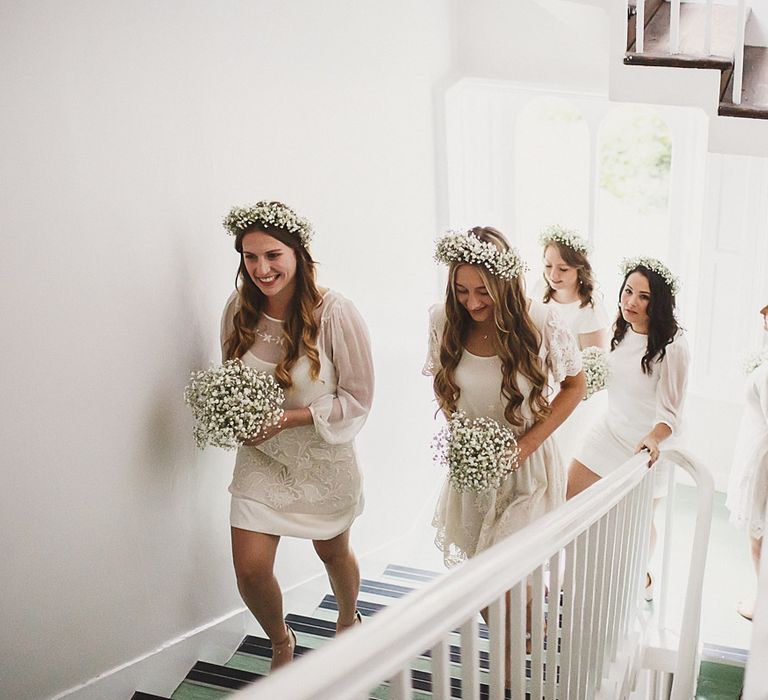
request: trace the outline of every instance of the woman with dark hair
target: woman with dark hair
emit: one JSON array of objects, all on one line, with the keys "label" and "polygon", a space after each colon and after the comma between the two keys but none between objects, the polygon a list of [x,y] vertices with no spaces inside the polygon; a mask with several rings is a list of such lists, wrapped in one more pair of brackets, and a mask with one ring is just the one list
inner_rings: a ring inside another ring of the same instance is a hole
[{"label": "woman with dark hair", "polygon": [[[490,227],[476,227],[465,233],[449,234],[438,241],[436,259],[450,267],[445,302],[430,309],[429,351],[424,373],[433,376],[433,387],[439,408],[448,418],[454,411],[462,411],[471,419],[487,416],[515,432],[519,449],[518,468],[507,475],[498,486],[481,492],[457,491],[447,477],[435,511],[436,543],[449,567],[475,555],[563,503],[564,481],[560,455],[552,433],[568,416],[583,397],[585,386],[578,347],[557,313],[526,297],[522,277],[525,266],[500,232]],[[553,400],[550,378],[559,384],[560,390]]]},{"label": "woman with dark hair", "polygon": [[[586,435],[568,469],[567,499],[573,497],[603,477],[616,470],[634,454],[646,449],[650,455],[649,466],[658,461],[661,443],[679,432],[688,376],[689,354],[687,342],[675,318],[675,296],[678,291],[678,281],[664,264],[654,258],[638,258],[623,261],[624,280],[619,295],[619,308],[608,358],[608,410]],[[656,469],[654,495],[657,499],[664,494],[664,485]],[[646,589],[646,597],[650,600],[652,582],[649,574]],[[655,541],[655,529],[652,529],[652,548]]]},{"label": "woman with dark hair", "polygon": [[350,527],[364,505],[353,439],[365,422],[373,397],[373,367],[366,325],[352,303],[335,291],[316,286],[315,265],[308,248],[312,232],[310,224],[281,202],[261,202],[249,207],[233,208],[223,224],[235,238],[235,249],[241,254],[235,290],[225,306],[221,329],[223,360],[238,358],[246,365],[273,375],[285,391],[284,415],[278,425],[250,438],[238,451],[230,491],[232,495],[230,517],[233,557],[239,592],[272,643],[272,669],[292,660],[297,639],[283,618],[282,595],[272,567],[281,535],[310,539],[324,564],[338,602],[337,632],[361,621],[355,605],[359,588],[359,567],[349,544]]},{"label": "woman with dark hair", "polygon": [[574,231],[558,226],[545,227],[538,240],[543,247],[544,283],[543,302],[556,308],[578,342],[581,350],[593,346],[608,349],[609,336],[608,329],[610,322],[601,300],[598,296],[592,269],[588,256],[590,249],[588,243]]},{"label": "woman with dark hair", "polygon": [[[746,529],[749,536],[751,553],[756,575],[759,571],[762,542],[768,520],[766,513],[768,506],[768,304],[760,310],[764,332],[763,350],[753,357],[746,367],[748,374],[745,407],[736,441],[726,504],[730,512],[730,521],[738,527]],[[752,620],[754,600],[738,602],[737,611],[747,619]]]}]

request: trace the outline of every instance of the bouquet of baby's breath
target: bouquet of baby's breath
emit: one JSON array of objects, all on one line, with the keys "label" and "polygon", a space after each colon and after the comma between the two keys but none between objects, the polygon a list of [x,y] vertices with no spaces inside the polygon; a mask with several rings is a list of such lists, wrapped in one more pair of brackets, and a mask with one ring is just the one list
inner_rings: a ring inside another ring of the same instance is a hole
[{"label": "bouquet of baby's breath", "polygon": [[609,372],[606,352],[602,348],[596,347],[587,347],[582,352],[582,366],[586,381],[586,392],[583,400],[589,399],[592,395],[606,387]]},{"label": "bouquet of baby's breath", "polygon": [[198,447],[202,449],[208,444],[227,449],[235,449],[248,439],[255,436],[264,428],[278,424],[283,414],[284,392],[271,375],[246,366],[238,358],[209,369],[191,373],[190,383],[184,390],[184,400],[191,408],[196,421],[193,432]]},{"label": "bouquet of baby's breath", "polygon": [[763,364],[768,362],[768,347],[748,353],[742,360],[742,367],[745,374],[750,374]]},{"label": "bouquet of baby's breath", "polygon": [[468,491],[481,492],[490,488],[497,488],[506,476],[520,467],[517,461],[520,452],[513,432],[492,419],[485,417],[470,419],[462,412],[454,412],[446,425],[436,436],[432,445],[435,450],[435,461],[448,468],[450,481],[455,489],[461,492]]}]

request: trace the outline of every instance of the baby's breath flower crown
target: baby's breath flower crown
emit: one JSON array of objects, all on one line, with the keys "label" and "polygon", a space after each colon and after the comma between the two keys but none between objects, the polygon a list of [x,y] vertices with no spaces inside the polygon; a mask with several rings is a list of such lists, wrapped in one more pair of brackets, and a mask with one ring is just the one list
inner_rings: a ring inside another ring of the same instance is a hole
[{"label": "baby's breath flower crown", "polygon": [[527,266],[522,260],[514,247],[506,251],[499,250],[493,243],[483,241],[470,231],[462,232],[451,231],[437,240],[434,255],[434,260],[447,266],[457,262],[484,266],[491,274],[505,280],[512,280],[519,276],[527,270]]},{"label": "baby's breath flower crown", "polygon": [[224,228],[232,235],[236,235],[240,232],[258,224],[268,230],[272,226],[283,229],[297,236],[304,247],[308,248],[314,233],[312,226],[307,219],[299,216],[288,206],[280,202],[259,201],[255,205],[233,207],[223,221]]},{"label": "baby's breath flower crown", "polygon": [[539,236],[539,243],[543,246],[553,243],[558,243],[570,248],[575,251],[588,255],[591,251],[591,245],[575,231],[555,224],[544,227]]},{"label": "baby's breath flower crown", "polygon": [[632,258],[625,258],[621,261],[620,266],[621,271],[624,276],[641,266],[658,274],[664,281],[670,289],[672,295],[677,295],[680,290],[680,284],[678,278],[662,262],[655,258],[639,256]]}]

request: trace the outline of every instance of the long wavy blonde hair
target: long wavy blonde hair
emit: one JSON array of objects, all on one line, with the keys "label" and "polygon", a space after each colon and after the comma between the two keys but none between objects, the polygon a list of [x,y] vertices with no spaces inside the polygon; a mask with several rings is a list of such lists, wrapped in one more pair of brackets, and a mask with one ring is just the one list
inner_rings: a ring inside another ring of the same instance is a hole
[{"label": "long wavy blonde hair", "polygon": [[[552,411],[544,394],[547,383],[547,374],[541,363],[538,353],[542,339],[528,312],[528,304],[522,279],[518,277],[510,281],[501,279],[491,274],[482,266],[476,266],[494,305],[493,310],[496,332],[493,344],[502,364],[501,395],[506,399],[505,418],[514,427],[522,427],[524,423],[522,408],[525,398],[517,383],[518,373],[530,381],[533,387],[528,398],[535,421],[543,419]],[[463,263],[457,262],[450,265],[445,301],[446,321],[440,347],[440,367],[434,378],[433,387],[440,408],[446,415],[455,411],[461,391],[455,381],[455,372],[462,355],[468,331],[472,322],[470,315],[456,297],[456,271]],[[475,227],[471,232],[483,241],[490,242],[500,250],[508,250],[510,246],[501,232],[491,227]]]},{"label": "long wavy blonde hair", "polygon": [[317,347],[317,338],[319,331],[319,322],[316,318],[316,311],[322,300],[316,281],[315,263],[308,251],[293,234],[277,227],[271,227],[267,230],[257,225],[239,232],[235,238],[235,248],[241,256],[236,281],[238,298],[233,318],[232,331],[224,343],[226,359],[241,358],[256,340],[256,327],[263,310],[265,297],[248,274],[243,256],[242,240],[245,235],[252,232],[262,232],[293,249],[296,258],[295,293],[283,326],[283,345],[286,351],[275,370],[275,376],[281,387],[290,388],[293,383],[289,373],[298,360],[302,349],[309,359],[311,379],[318,379],[320,370],[320,362]]}]

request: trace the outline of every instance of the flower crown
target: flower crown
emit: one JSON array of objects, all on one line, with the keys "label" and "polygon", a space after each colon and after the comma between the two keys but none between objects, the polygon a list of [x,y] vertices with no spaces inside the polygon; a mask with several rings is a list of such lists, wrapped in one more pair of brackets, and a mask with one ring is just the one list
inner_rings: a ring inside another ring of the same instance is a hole
[{"label": "flower crown", "polygon": [[591,248],[590,244],[573,230],[565,228],[556,224],[545,226],[540,234],[539,239],[539,243],[544,246],[551,243],[558,243],[570,248],[575,251],[587,255],[591,252]]},{"label": "flower crown", "polygon": [[483,241],[470,231],[462,232],[450,231],[436,242],[434,260],[449,266],[453,263],[459,262],[484,266],[491,274],[505,280],[512,280],[519,276],[528,269],[515,248],[504,251],[498,249],[493,243]]},{"label": "flower crown", "polygon": [[656,273],[662,278],[669,288],[673,296],[678,294],[680,290],[680,284],[678,279],[660,260],[653,258],[640,256],[632,258],[624,258],[620,264],[620,268],[624,276],[641,266]]},{"label": "flower crown", "polygon": [[304,247],[308,248],[314,232],[308,220],[299,216],[288,206],[280,202],[260,201],[251,206],[233,207],[223,221],[223,227],[232,235],[236,235],[240,232],[257,224],[267,229],[271,226],[281,228],[297,236]]}]

